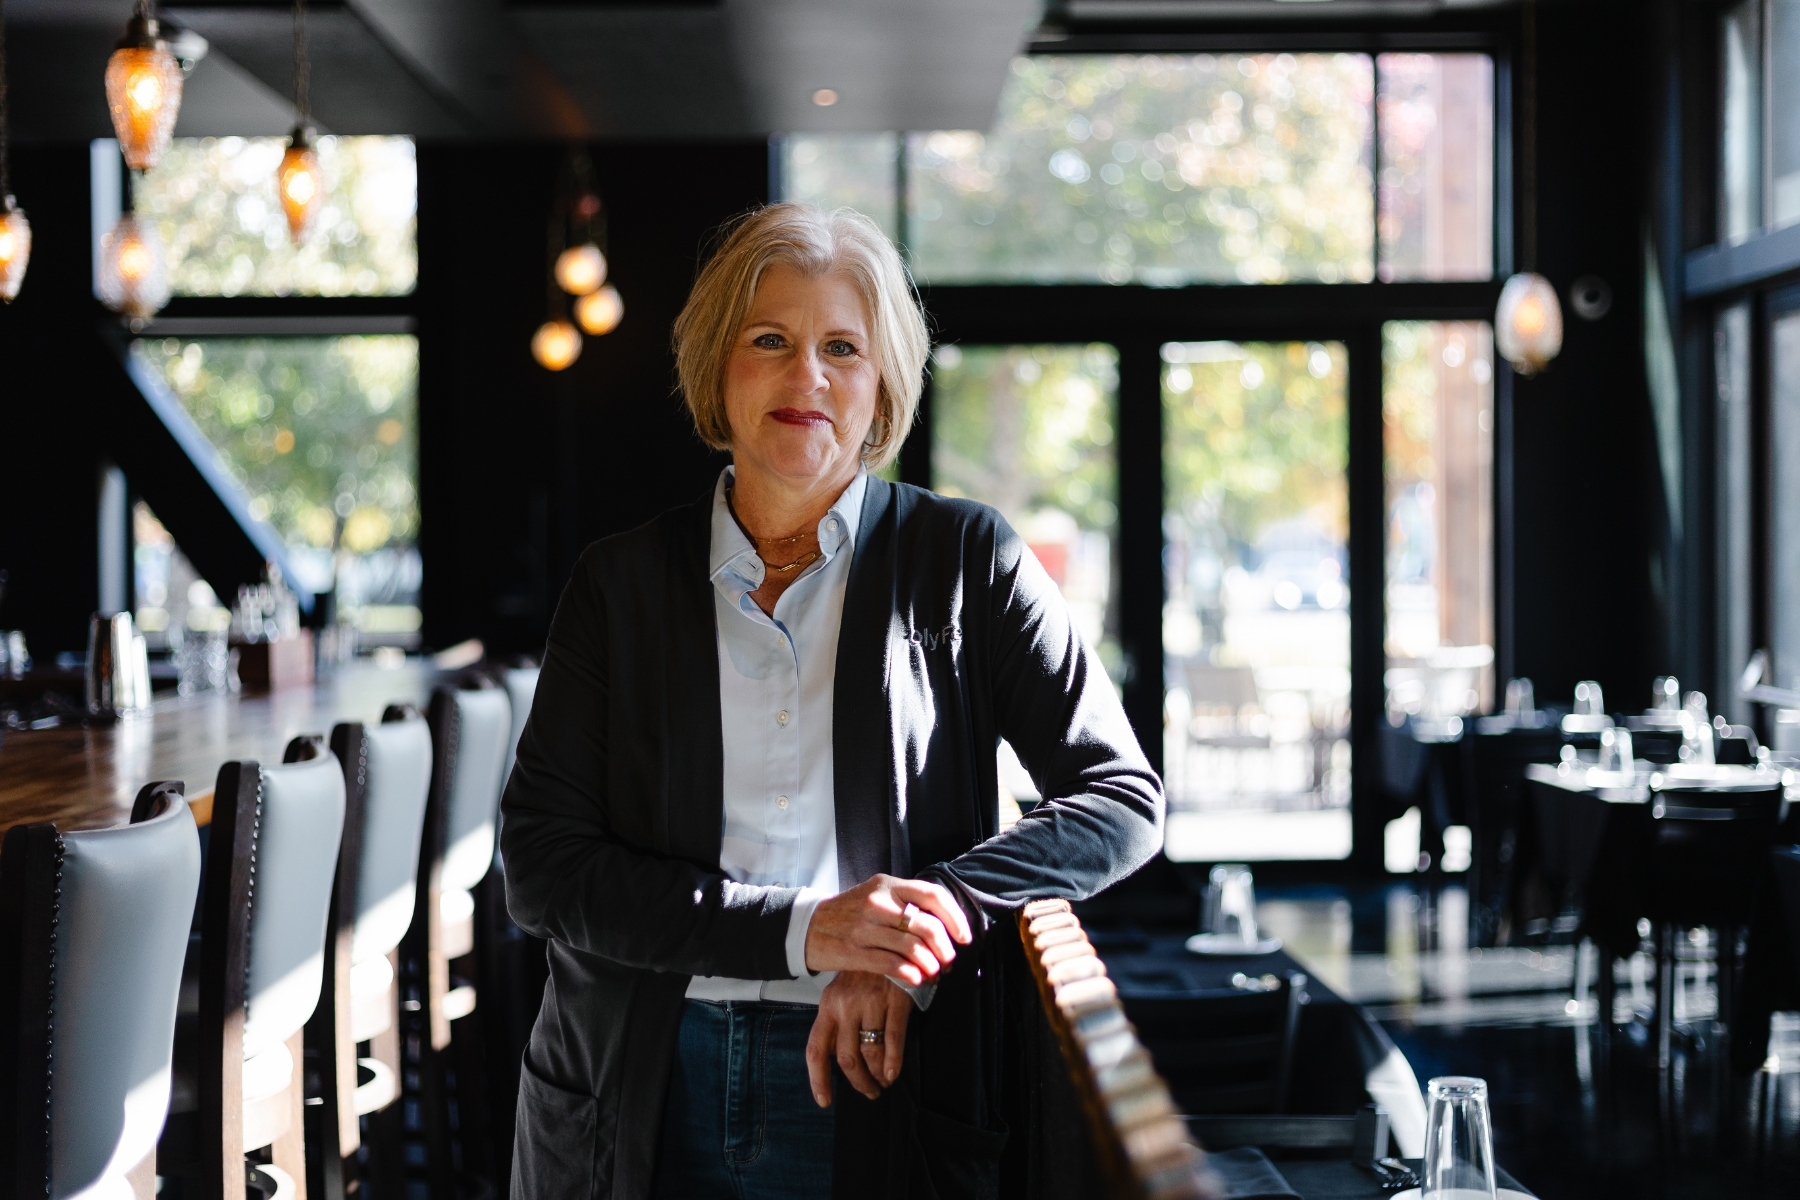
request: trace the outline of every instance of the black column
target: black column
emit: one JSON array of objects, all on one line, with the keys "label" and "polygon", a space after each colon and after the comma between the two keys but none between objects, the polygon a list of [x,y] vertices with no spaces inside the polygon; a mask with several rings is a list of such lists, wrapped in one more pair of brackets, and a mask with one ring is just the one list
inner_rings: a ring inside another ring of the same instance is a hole
[{"label": "black column", "polygon": [[1162,524],[1163,509],[1161,371],[1159,343],[1151,340],[1121,340],[1118,344],[1120,366],[1118,435],[1120,604],[1121,632],[1126,665],[1122,682],[1126,713],[1151,764],[1162,771],[1162,722],[1164,691],[1162,633],[1164,594]]},{"label": "black column", "polygon": [[1350,367],[1348,380],[1351,663],[1351,706],[1353,862],[1359,871],[1380,871],[1382,864],[1385,812],[1381,806],[1378,722],[1384,719],[1385,623],[1385,581],[1384,558],[1385,500],[1383,455],[1381,326],[1375,320],[1357,328],[1349,340]]}]

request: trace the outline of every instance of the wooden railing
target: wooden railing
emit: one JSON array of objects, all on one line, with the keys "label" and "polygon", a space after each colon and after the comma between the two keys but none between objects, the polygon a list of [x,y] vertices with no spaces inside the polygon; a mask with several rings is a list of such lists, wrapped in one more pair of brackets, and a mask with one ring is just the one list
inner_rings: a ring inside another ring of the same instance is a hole
[{"label": "wooden railing", "polygon": [[1088,1120],[1111,1200],[1211,1200],[1223,1192],[1173,1104],[1168,1089],[1125,1015],[1113,983],[1066,900],[1044,900],[1027,905],[1019,915],[1021,940],[1048,1018]]}]

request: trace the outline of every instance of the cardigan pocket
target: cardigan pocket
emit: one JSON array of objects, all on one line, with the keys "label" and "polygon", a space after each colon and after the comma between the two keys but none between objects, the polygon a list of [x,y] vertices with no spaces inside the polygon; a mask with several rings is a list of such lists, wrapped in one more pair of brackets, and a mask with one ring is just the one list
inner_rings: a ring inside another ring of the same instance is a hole
[{"label": "cardigan pocket", "polygon": [[934,1200],[991,1200],[999,1196],[999,1175],[1002,1152],[1009,1133],[1004,1126],[994,1131],[931,1110],[921,1105],[914,1107],[913,1126],[915,1177],[909,1195]]},{"label": "cardigan pocket", "polygon": [[592,1096],[565,1090],[545,1081],[533,1068],[528,1054],[522,1061],[515,1138],[511,1200],[574,1200],[595,1195],[595,1150],[598,1120],[598,1101]]}]

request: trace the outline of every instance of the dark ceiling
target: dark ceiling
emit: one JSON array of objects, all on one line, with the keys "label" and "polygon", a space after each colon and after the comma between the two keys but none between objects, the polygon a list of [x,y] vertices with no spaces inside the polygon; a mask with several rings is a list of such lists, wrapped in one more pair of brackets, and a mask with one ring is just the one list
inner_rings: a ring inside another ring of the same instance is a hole
[{"label": "dark ceiling", "polygon": [[[785,130],[873,130],[989,127],[1011,56],[1068,30],[1277,28],[1324,21],[1430,21],[1509,0],[314,0],[308,14],[314,119],[324,132],[404,133],[430,139],[515,138],[697,139],[754,136]],[[282,134],[292,125],[292,21],[290,0],[180,0],[162,13],[171,30],[184,29],[200,55],[189,77],[177,132],[185,135]],[[100,87],[103,65],[132,8],[131,0],[9,0],[7,11],[14,137],[22,142],[98,138],[111,132]],[[811,101],[820,88],[841,97],[829,108]]]},{"label": "dark ceiling", "polygon": [[[406,133],[424,138],[571,137],[682,139],[758,135],[789,129],[981,128],[990,124],[1008,62],[1038,25],[1042,0],[561,0],[342,0],[308,5],[312,108],[320,128],[338,133]],[[104,137],[110,130],[100,85],[104,63],[131,10],[131,0],[11,0],[7,7],[14,138],[22,142]],[[283,134],[291,124],[292,20],[289,3],[197,1],[160,10],[170,26],[192,30],[208,44],[188,78],[178,135]],[[839,93],[838,104],[819,108],[810,98],[822,87]]]}]

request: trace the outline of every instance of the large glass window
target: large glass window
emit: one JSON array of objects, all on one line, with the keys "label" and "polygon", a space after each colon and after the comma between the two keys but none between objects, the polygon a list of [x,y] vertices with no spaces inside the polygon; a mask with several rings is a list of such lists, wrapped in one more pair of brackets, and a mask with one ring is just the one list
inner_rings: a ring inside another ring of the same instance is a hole
[{"label": "large glass window", "polygon": [[[794,135],[785,142],[784,196],[828,207],[850,204],[885,222],[896,206],[889,187],[905,178],[903,226],[918,277],[934,284],[1064,282],[1142,283],[1163,286],[1197,283],[1367,282],[1377,276],[1392,280],[1486,279],[1493,264],[1493,65],[1479,54],[1037,55],[1015,59],[992,127],[985,131],[932,131],[907,134],[905,171],[895,171],[900,145],[894,135]],[[1377,91],[1383,129],[1379,188],[1372,169]]]},{"label": "large glass window", "polygon": [[1775,685],[1786,688],[1800,688],[1800,312],[1788,312],[1773,319],[1770,338],[1771,372],[1770,416],[1773,447],[1769,493],[1770,613],[1770,645]]},{"label": "large glass window", "polygon": [[1761,0],[1745,0],[1726,14],[1722,32],[1722,124],[1720,174],[1721,236],[1730,243],[1743,240],[1762,226],[1762,127]]},{"label": "large glass window", "polygon": [[1372,64],[1363,54],[1028,57],[1015,60],[994,126],[988,133],[942,131],[914,136],[909,170],[911,235],[918,272],[933,282],[1079,280],[1152,283],[1368,280],[1373,274],[1373,218],[1369,155]]},{"label": "large glass window", "polygon": [[1390,322],[1384,326],[1383,424],[1387,511],[1386,682],[1390,720],[1414,717],[1441,723],[1489,708],[1493,699],[1492,384],[1492,338],[1486,323]]},{"label": "large glass window", "polygon": [[1767,226],[1777,229],[1800,220],[1800,72],[1800,0],[1771,0],[1768,16],[1768,69],[1764,74],[1768,91],[1767,144],[1769,152]]},{"label": "large glass window", "polygon": [[900,138],[895,134],[794,134],[782,140],[782,189],[785,195],[828,209],[850,207],[873,219],[890,237],[899,238],[898,181]]},{"label": "large glass window", "polygon": [[368,635],[414,635],[419,627],[418,594],[421,572],[416,543],[419,522],[416,437],[418,350],[416,338],[400,335],[359,335],[327,338],[163,338],[137,341],[133,353],[160,372],[248,496],[251,516],[268,522],[287,544],[302,587],[318,593],[336,589],[340,614]]},{"label": "large glass window", "polygon": [[276,174],[286,139],[262,137],[180,138],[173,140],[159,165],[136,184],[138,211],[154,218],[168,255],[168,274],[174,294],[198,296],[397,295],[412,292],[417,279],[415,155],[410,137],[320,137],[317,144],[327,194],[303,244],[293,244],[276,192]]},{"label": "large glass window", "polygon": [[1164,763],[1170,806],[1166,850],[1174,859],[1338,859],[1350,854],[1349,625],[1346,352],[1341,343],[1172,343],[1163,348],[1166,605],[1163,626],[1167,686]]},{"label": "large glass window", "polygon": [[1080,632],[1116,676],[1120,661],[1114,555],[1117,538],[1116,400],[1118,372],[1117,353],[1112,346],[945,346],[934,354],[931,459],[934,491],[989,503],[1011,523],[1064,594]]},{"label": "large glass window", "polygon": [[1380,277],[1384,280],[1471,280],[1491,277],[1493,258],[1493,65],[1489,56],[1474,54],[1384,54],[1378,58],[1380,149]]}]

